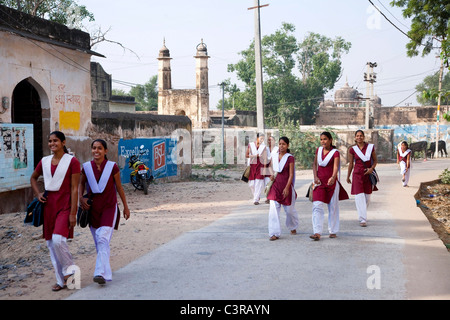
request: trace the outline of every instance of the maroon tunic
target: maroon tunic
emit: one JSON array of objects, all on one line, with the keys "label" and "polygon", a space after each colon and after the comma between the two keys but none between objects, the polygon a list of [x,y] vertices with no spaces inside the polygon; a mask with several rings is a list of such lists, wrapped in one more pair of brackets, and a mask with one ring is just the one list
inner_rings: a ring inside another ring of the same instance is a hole
[{"label": "maroon tunic", "polygon": [[[347,193],[337,179],[333,185],[328,185],[328,181],[333,174],[334,164],[334,158],[340,158],[340,155],[338,151],[336,151],[326,166],[324,167],[317,165],[318,169],[317,175],[319,180],[321,181],[321,185],[316,187],[313,192],[313,201],[320,201],[325,203],[329,203],[334,193],[336,187],[336,183],[339,183],[340,186],[339,191],[339,200],[344,200],[349,198]],[[322,155],[323,160],[329,153],[325,154],[323,148]],[[317,148],[316,153],[316,158],[318,152],[319,148]]]},{"label": "maroon tunic", "polygon": [[[115,184],[114,177],[119,171],[117,164],[114,164],[112,171],[103,193],[99,193],[93,194],[93,202],[91,206],[90,225],[94,228],[98,228],[104,226],[113,227],[118,230],[118,224],[121,216],[118,214],[117,195]],[[107,162],[106,158],[98,170],[97,166],[94,161],[90,162],[97,182],[99,181]],[[82,173],[86,175],[83,168]],[[115,216],[117,208],[117,217]],[[116,223],[113,222],[116,217]]]},{"label": "maroon tunic", "polygon": [[[44,207],[44,214],[43,235],[46,240],[51,240],[53,234],[57,234],[67,238],[73,238],[73,228],[69,228],[69,217],[71,209],[71,182],[72,174],[80,173],[80,162],[74,157],[73,157],[67,171],[59,191],[48,191],[47,201]],[[40,160],[34,171],[39,175],[43,175],[42,163]],[[57,165],[51,165],[51,171],[52,177],[56,170]]]},{"label": "maroon tunic", "polygon": [[[263,163],[260,161],[260,157],[256,157],[258,158],[250,158],[250,172],[248,180],[264,179],[266,175],[263,175],[265,172]],[[250,151],[249,154],[252,156],[250,144],[248,147]]]},{"label": "maroon tunic", "polygon": [[[351,147],[349,152],[353,155],[354,159],[354,165],[352,177],[352,181],[351,194],[354,195],[361,193],[370,194],[372,193],[372,187],[374,191],[378,191],[377,187],[372,185],[370,181],[369,175],[364,175],[365,170],[371,166],[372,156],[370,161],[365,162],[364,166],[363,162],[353,149],[353,147]],[[361,150],[362,153],[365,154],[368,145],[366,142],[364,146]],[[376,152],[374,147],[372,153]]]},{"label": "maroon tunic", "polygon": [[401,156],[399,151],[397,151],[397,158],[399,162],[404,161],[408,168],[410,168],[410,163],[407,162],[408,155],[409,155],[412,153],[410,152],[403,157]]},{"label": "maroon tunic", "polygon": [[[292,192],[295,181],[295,178],[293,179],[292,184],[287,197],[283,197],[283,192],[289,179],[289,167],[291,163],[296,163],[294,158],[291,154],[287,160],[284,166],[282,171],[278,173],[274,181],[267,197],[267,199],[276,201],[283,205],[288,205],[288,206],[292,204]],[[297,194],[294,188],[295,195],[295,199],[297,198]],[[277,159],[273,159],[273,161],[277,161]],[[294,176],[295,174],[295,166],[294,168]],[[278,154],[275,155],[278,156]]]}]

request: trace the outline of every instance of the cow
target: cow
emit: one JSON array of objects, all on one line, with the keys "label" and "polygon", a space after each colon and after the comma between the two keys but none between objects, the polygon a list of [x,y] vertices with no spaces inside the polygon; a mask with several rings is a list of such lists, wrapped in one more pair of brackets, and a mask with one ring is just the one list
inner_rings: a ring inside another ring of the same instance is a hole
[{"label": "cow", "polygon": [[[442,140],[439,140],[438,143],[438,154],[439,152],[442,158],[444,154],[444,152],[446,157],[448,156],[446,148],[446,142]],[[436,144],[435,142],[432,142],[430,145],[429,149],[427,151],[427,155],[431,158],[433,158],[434,157]]]},{"label": "cow", "polygon": [[427,141],[420,141],[418,142],[410,143],[409,148],[411,151],[411,159],[415,159],[415,152],[418,152],[423,151],[426,160],[427,154]]}]

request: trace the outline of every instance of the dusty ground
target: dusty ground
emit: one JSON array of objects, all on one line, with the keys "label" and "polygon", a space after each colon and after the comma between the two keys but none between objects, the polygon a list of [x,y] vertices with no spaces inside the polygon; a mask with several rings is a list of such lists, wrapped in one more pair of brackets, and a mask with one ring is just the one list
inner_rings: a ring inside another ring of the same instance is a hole
[{"label": "dusty ground", "polygon": [[[243,169],[236,169],[216,171],[201,169],[193,171],[193,179],[187,182],[157,183],[150,185],[147,196],[126,184],[125,188],[128,202],[131,212],[131,218],[127,221],[121,219],[119,230],[114,232],[111,243],[111,263],[113,270],[119,269],[135,259],[188,231],[198,229],[231,212],[242,204],[250,204],[252,196],[248,185],[239,179]],[[41,237],[41,229],[23,224],[24,212],[0,215],[0,300],[40,299],[51,300],[63,299],[72,293],[71,289],[52,293],[51,287],[55,282],[54,272],[45,242]],[[422,210],[444,243],[450,250],[450,185],[432,183],[424,186],[418,193],[422,206]],[[74,239],[68,243],[76,265],[80,267],[83,287],[91,284],[96,256],[95,248],[89,229],[76,227]],[[310,176],[310,170],[297,172],[296,175]],[[437,195],[430,199],[427,194]]]},{"label": "dusty ground", "polygon": [[435,231],[443,242],[449,252],[450,250],[450,184],[444,184],[439,181],[434,181],[436,182],[423,183],[421,188],[416,195],[416,200],[421,200],[419,205]]},{"label": "dusty ground", "polygon": [[[193,180],[186,182],[162,183],[151,184],[147,196],[128,185],[124,186],[131,213],[130,220],[121,219],[119,230],[114,232],[111,243],[111,264],[114,271],[126,265],[135,259],[188,231],[200,228],[229,213],[240,205],[251,202],[251,192],[246,183],[240,181],[241,169],[215,171],[202,169],[193,171]],[[23,224],[24,212],[0,215],[0,300],[16,299],[38,299],[55,300],[62,299],[71,294],[72,290],[51,291],[51,286],[56,282],[46,243],[41,237],[42,229]],[[76,265],[80,267],[82,279],[81,286],[91,285],[94,270],[96,254],[91,234],[88,228],[76,227],[73,240],[68,243]]]}]

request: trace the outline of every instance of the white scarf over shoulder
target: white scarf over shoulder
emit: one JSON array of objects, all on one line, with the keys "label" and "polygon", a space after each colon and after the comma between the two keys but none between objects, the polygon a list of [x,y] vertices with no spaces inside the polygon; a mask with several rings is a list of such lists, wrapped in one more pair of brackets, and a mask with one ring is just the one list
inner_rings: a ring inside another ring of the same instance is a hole
[{"label": "white scarf over shoulder", "polygon": [[[265,149],[267,148],[267,153],[270,154],[268,147],[263,143],[260,144],[259,148],[256,148],[256,146],[255,142],[252,142],[249,144],[250,148],[250,154],[253,155],[257,155],[257,154],[261,156]],[[250,165],[251,161],[250,157],[248,160],[248,165]]]},{"label": "white scarf over shoulder", "polygon": [[59,191],[71,162],[73,156],[69,155],[70,154],[65,153],[61,159],[52,177],[51,170],[51,162],[54,155],[47,156],[41,159],[42,165],[43,173],[45,188],[45,190],[50,191]]},{"label": "white scarf over shoulder", "polygon": [[97,183],[93,170],[91,162],[87,162],[83,163],[83,168],[85,172],[89,186],[89,187],[93,193],[102,193],[104,190],[106,186],[113,169],[115,163],[112,161],[107,161],[101,176],[99,182]]},{"label": "white scarf over shoulder", "polygon": [[411,152],[411,150],[409,149],[405,150],[405,152],[402,152],[401,147],[400,145],[398,148],[398,150],[399,154],[402,158],[406,156],[407,154]]},{"label": "white scarf over shoulder", "polygon": [[323,147],[319,147],[318,149],[317,162],[319,166],[326,167],[336,151],[337,153],[338,151],[339,150],[335,149],[330,150],[324,159],[322,159]]},{"label": "white scarf over shoulder", "polygon": [[365,154],[363,154],[359,147],[357,145],[353,146],[353,149],[358,156],[359,156],[362,161],[366,162],[370,160],[374,145],[372,144],[368,144]]}]

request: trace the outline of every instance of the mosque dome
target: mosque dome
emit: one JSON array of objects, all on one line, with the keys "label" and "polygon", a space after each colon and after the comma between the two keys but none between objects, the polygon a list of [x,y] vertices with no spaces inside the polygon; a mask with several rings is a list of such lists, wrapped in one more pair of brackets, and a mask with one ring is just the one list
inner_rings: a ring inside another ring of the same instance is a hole
[{"label": "mosque dome", "polygon": [[358,91],[355,89],[349,86],[347,82],[346,83],[341,89],[336,90],[335,95],[335,101],[336,103],[343,102],[357,101],[358,99]]},{"label": "mosque dome", "polygon": [[334,101],[327,99],[329,100],[326,100],[320,103],[319,108],[322,107],[335,107],[335,105]]},{"label": "mosque dome", "polygon": [[379,96],[375,95],[371,100],[375,103],[374,104],[378,106],[378,105],[381,106],[381,98]]}]

